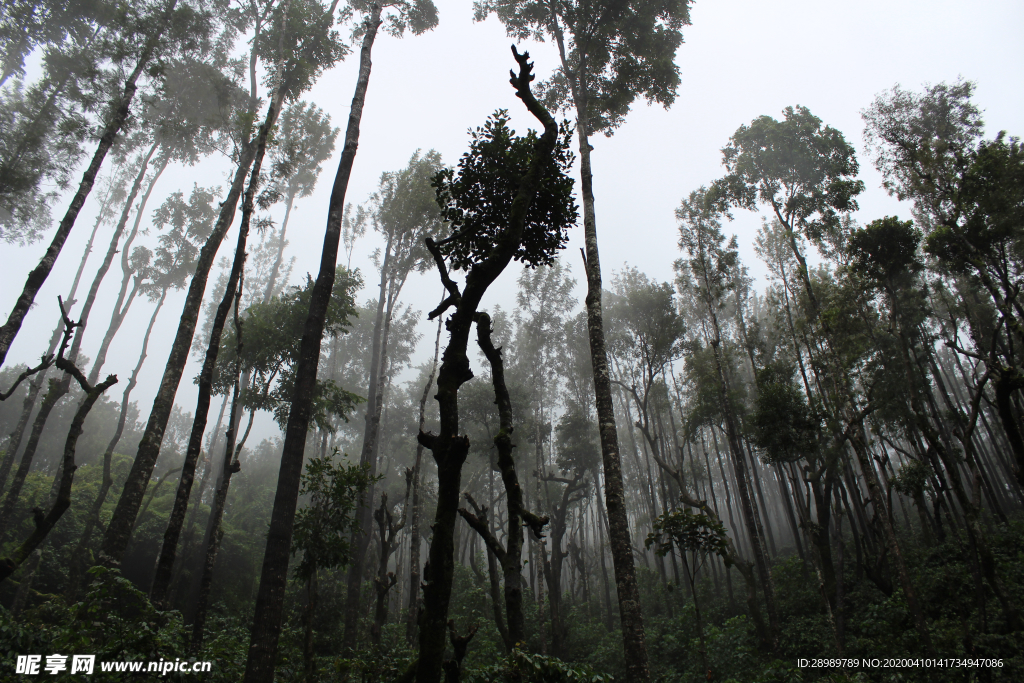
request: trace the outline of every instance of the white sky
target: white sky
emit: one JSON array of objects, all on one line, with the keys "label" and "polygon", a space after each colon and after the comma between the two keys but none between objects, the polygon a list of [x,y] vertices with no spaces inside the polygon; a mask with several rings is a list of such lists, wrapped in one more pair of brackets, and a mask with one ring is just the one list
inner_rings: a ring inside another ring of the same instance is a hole
[{"label": "white sky", "polygon": [[[720,151],[737,127],[764,113],[779,118],[783,107],[800,104],[843,133],[858,150],[865,187],[857,217],[862,223],[893,213],[909,218],[909,211],[887,195],[863,150],[861,113],[878,93],[897,84],[919,91],[923,84],[966,78],[977,82],[975,102],[982,110],[989,138],[1000,130],[1024,135],[1024,3],[999,0],[952,1],[868,0],[852,3],[801,0],[696,2],[677,57],[682,79],[676,102],[669,110],[638,103],[614,137],[592,140],[598,230],[605,282],[627,261],[660,281],[673,279],[672,264],[678,255],[674,209],[689,192],[723,174]],[[508,85],[508,70],[514,66],[503,27],[495,18],[474,24],[470,0],[437,0],[441,23],[432,33],[397,40],[382,33],[377,39],[358,152],[346,201],[361,203],[375,188],[381,172],[402,169],[415,149],[435,149],[452,165],[467,147],[467,129],[480,125],[494,109],[508,108],[517,131],[536,126]],[[314,196],[300,201],[289,225],[290,254],[297,257],[293,280],[318,268],[326,211],[358,67],[358,51],[322,78],[305,98],[325,109],[342,130],[334,159],[327,164]],[[8,363],[32,362],[43,352],[56,318],[55,296],[68,290],[94,218],[95,197],[90,198],[8,356]],[[172,341],[184,293],[167,301],[134,397],[145,420]],[[0,243],[0,310],[6,316],[49,240],[23,249]],[[215,158],[193,169],[168,168],[146,210],[155,209],[171,191],[226,183],[227,162]],[[149,315],[148,303],[137,302],[114,344],[105,370],[128,380]],[[85,340],[84,353],[95,355],[121,275],[115,263],[105,282]],[[738,234],[743,261],[758,278],[765,272],[750,247],[761,219],[741,211],[725,231]],[[442,290],[435,272],[410,280],[403,297],[422,311],[432,308]],[[492,287],[482,307],[513,307],[518,268],[510,268]],[[527,45],[542,79],[558,61],[552,44]],[[370,235],[357,244],[353,261],[373,285],[373,268],[368,257],[378,243]],[[189,413],[194,409],[196,364],[192,362],[183,377],[177,400]],[[582,225],[573,233],[565,257],[579,278]],[[106,247],[102,230],[82,282],[85,289]],[[268,418],[250,436],[250,445],[278,431]],[[231,231],[219,253],[231,257],[235,237]],[[431,335],[422,342],[418,357],[426,358]],[[67,201],[54,207],[54,216],[63,215]],[[368,287],[359,300],[375,295]]]}]

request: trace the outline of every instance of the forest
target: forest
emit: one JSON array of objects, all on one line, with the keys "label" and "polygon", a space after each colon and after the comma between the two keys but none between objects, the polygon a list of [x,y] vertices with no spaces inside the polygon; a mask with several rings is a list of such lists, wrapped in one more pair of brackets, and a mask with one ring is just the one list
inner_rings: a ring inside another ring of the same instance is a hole
[{"label": "forest", "polygon": [[[430,0],[8,0],[0,10],[0,234],[3,322],[0,332],[0,680],[460,683],[1024,681],[1024,149],[1014,131],[986,128],[982,83],[954,71],[933,82],[898,83],[889,73],[851,112],[860,128],[843,130],[796,102],[723,121],[722,132],[676,131],[710,139],[703,180],[674,184],[665,234],[617,212],[635,171],[600,154],[635,129],[636,110],[694,106],[683,59],[702,16],[690,0],[483,0],[440,9]],[[393,85],[385,52],[426,39],[456,14],[498,34],[492,83],[453,82],[446,52],[420,54],[431,101]],[[375,97],[423,138],[377,175]],[[452,126],[437,110],[474,98],[472,127],[443,158],[429,135]],[[623,263],[630,242],[652,260]],[[639,167],[656,151],[631,149]]]}]

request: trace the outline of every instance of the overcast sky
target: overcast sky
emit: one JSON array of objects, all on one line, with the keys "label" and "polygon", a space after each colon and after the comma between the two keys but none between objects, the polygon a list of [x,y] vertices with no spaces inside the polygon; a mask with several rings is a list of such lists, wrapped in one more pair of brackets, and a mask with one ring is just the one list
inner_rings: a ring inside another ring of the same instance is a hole
[{"label": "overcast sky", "polygon": [[[1024,135],[1024,2],[1008,0],[949,1],[865,0],[858,2],[720,0],[694,3],[677,58],[682,80],[674,105],[669,110],[639,102],[613,137],[592,140],[598,234],[605,282],[626,262],[658,280],[672,280],[672,264],[678,255],[674,210],[690,191],[723,175],[720,150],[737,127],[765,114],[780,118],[783,107],[801,104],[844,135],[857,148],[866,189],[856,218],[863,223],[893,213],[909,219],[908,209],[886,195],[863,147],[861,111],[881,92],[898,83],[908,90],[961,77],[977,82],[975,102],[982,110],[989,138],[1002,129],[1013,135]],[[536,126],[508,84],[508,70],[514,66],[504,29],[495,18],[474,24],[470,0],[437,0],[441,24],[431,33],[399,40],[383,34],[376,41],[359,148],[346,200],[360,204],[375,188],[382,172],[402,169],[416,149],[435,149],[452,165],[467,147],[467,129],[480,125],[494,109],[509,109],[517,131]],[[91,196],[8,356],[8,364],[38,360],[56,320],[55,296],[68,290],[95,216],[96,196]],[[313,196],[299,201],[288,228],[289,255],[297,257],[293,280],[318,270],[327,204],[341,146],[341,138]],[[172,341],[185,294],[180,293],[167,301],[134,397],[145,420]],[[322,77],[305,98],[329,112],[343,137],[358,65],[358,52]],[[25,249],[0,243],[0,309],[5,317],[50,238]],[[221,157],[190,169],[168,168],[146,210],[149,214],[169,193],[199,185],[225,185],[228,163]],[[105,369],[128,380],[149,315],[148,302],[138,302],[114,343]],[[84,353],[95,355],[120,279],[116,264],[105,282],[85,340]],[[750,248],[761,218],[739,211],[725,232],[738,235],[742,259],[756,277],[765,272]],[[412,279],[405,289],[405,300],[424,312],[438,301],[441,289],[435,271]],[[482,307],[513,306],[518,268],[509,268],[492,287]],[[541,79],[557,64],[557,52],[552,44],[529,44],[529,49]],[[356,245],[353,261],[373,284],[373,268],[368,257],[379,244],[370,235]],[[196,363],[187,368],[176,399],[187,412],[194,409]],[[582,225],[573,232],[565,258],[581,281]],[[109,240],[109,227],[100,235],[83,279],[86,288]],[[250,437],[250,445],[278,432],[268,419]],[[219,254],[231,257],[234,227]],[[431,335],[422,341],[418,358],[426,358]],[[66,200],[53,207],[56,218],[64,214]],[[367,289],[359,297],[360,302],[375,294]]]}]

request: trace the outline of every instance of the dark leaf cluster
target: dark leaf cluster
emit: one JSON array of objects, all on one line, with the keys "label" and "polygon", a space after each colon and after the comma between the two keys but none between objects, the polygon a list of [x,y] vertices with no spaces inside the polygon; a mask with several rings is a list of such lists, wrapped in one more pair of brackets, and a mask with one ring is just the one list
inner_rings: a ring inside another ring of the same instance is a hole
[{"label": "dark leaf cluster", "polygon": [[[491,252],[499,236],[507,230],[512,207],[522,178],[529,167],[538,137],[534,130],[521,137],[508,127],[509,116],[506,110],[499,110],[489,118],[483,127],[471,132],[470,150],[459,161],[458,170],[447,168],[434,175],[433,183],[443,218],[451,225],[452,235],[438,244],[454,269],[469,270],[472,265],[481,261]],[[552,158],[543,164],[538,192],[529,208],[522,240],[513,257],[531,268],[551,264],[568,239],[568,229],[576,223],[579,212],[572,193],[573,179],[567,175],[574,158],[569,149],[572,129],[567,121],[562,123]]]}]

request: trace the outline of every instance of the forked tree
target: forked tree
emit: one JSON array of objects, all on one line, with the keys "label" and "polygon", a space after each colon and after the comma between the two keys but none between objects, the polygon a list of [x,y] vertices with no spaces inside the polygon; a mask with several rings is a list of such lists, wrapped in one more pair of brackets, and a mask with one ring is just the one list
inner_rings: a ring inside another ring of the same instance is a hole
[{"label": "forked tree", "polygon": [[585,264],[587,279],[586,306],[603,461],[610,541],[618,591],[628,683],[650,680],[642,617],[627,516],[605,340],[602,306],[602,283],[594,203],[590,136],[599,132],[609,135],[620,125],[637,97],[668,106],[673,102],[680,79],[673,56],[682,42],[682,26],[689,24],[689,0],[628,1],[597,3],[568,0],[517,0],[513,2],[481,1],[474,4],[478,21],[493,12],[505,25],[509,35],[522,39],[549,36],[559,49],[560,68],[543,87],[544,100],[551,105],[576,111],[585,235]]},{"label": "forked tree", "polygon": [[[436,683],[441,680],[449,608],[454,572],[454,532],[460,495],[461,470],[470,449],[469,438],[459,432],[458,388],[473,377],[466,351],[473,322],[487,327],[481,339],[489,337],[489,319],[477,311],[484,293],[514,258],[531,267],[550,263],[567,238],[567,228],[576,222],[577,210],[571,194],[573,181],[564,174],[571,164],[568,123],[560,129],[547,109],[537,101],[529,87],[534,77],[528,53],[520,54],[512,47],[520,72],[512,72],[511,82],[519,98],[544,127],[544,133],[518,137],[507,127],[507,115],[500,111],[474,133],[470,151],[460,159],[458,171],[446,168],[436,179],[439,203],[453,233],[442,241],[426,240],[448,295],[428,316],[432,319],[454,309],[446,324],[450,337],[438,375],[439,434],[419,432],[418,441],[430,450],[438,468],[438,492],[433,534],[424,579],[416,682]],[[450,275],[449,268],[467,271],[464,287],[460,288]]]}]

